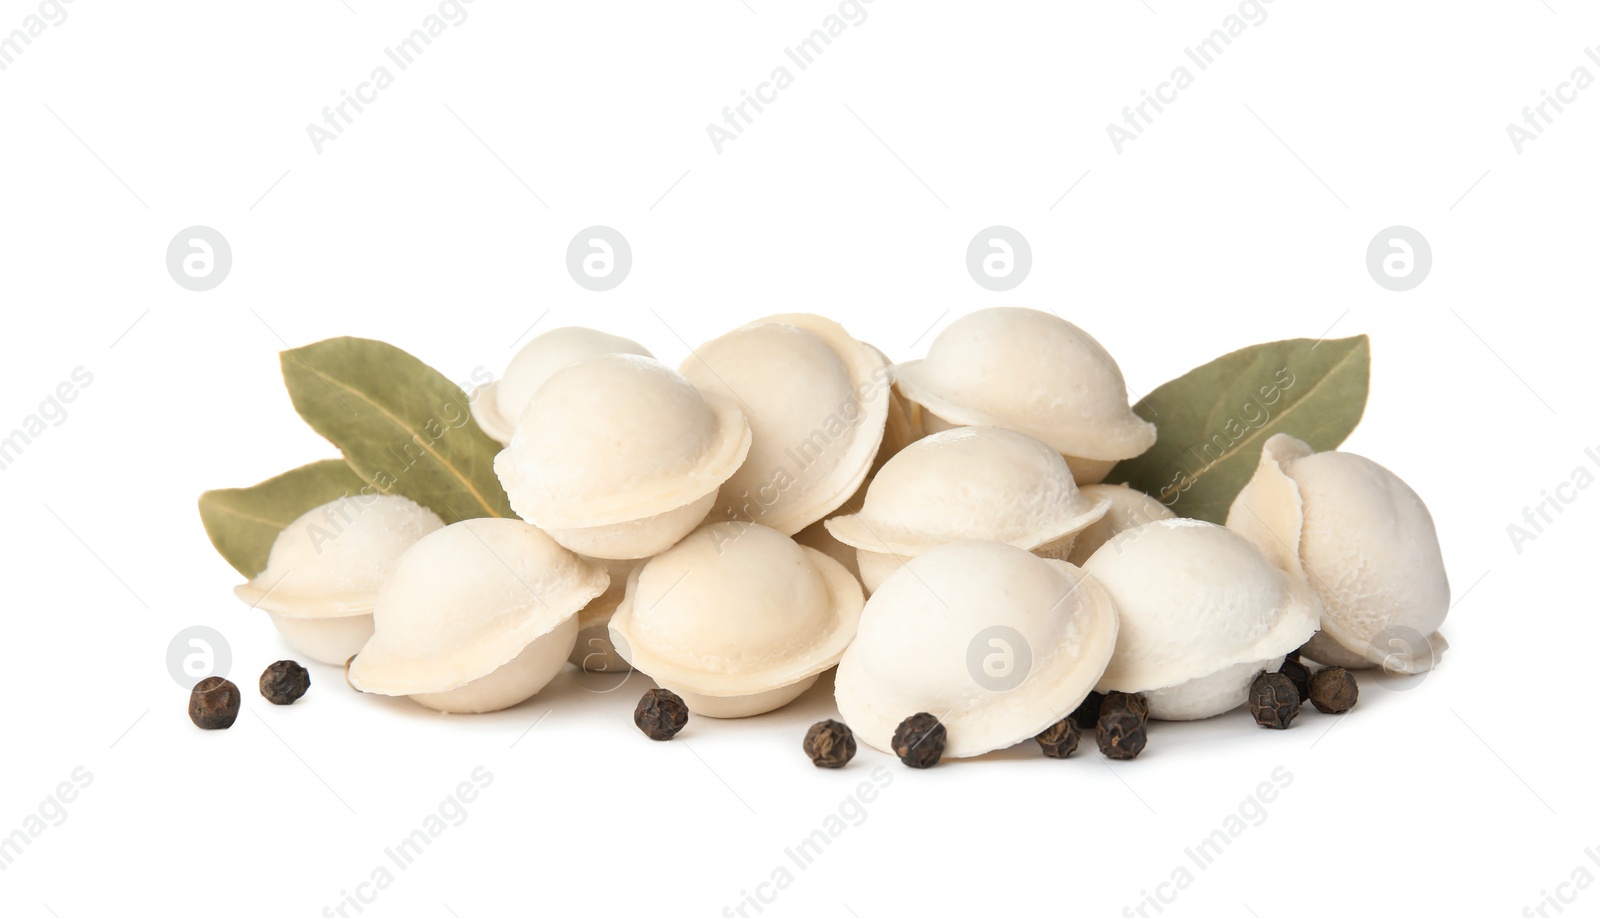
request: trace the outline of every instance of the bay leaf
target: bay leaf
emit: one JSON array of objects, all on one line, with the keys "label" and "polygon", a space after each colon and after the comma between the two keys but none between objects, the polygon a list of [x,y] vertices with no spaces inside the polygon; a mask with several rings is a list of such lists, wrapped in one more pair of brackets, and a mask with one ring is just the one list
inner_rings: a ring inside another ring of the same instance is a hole
[{"label": "bay leaf", "polygon": [[1222,523],[1232,502],[1256,469],[1264,442],[1275,433],[1289,433],[1320,451],[1336,448],[1353,430],[1364,412],[1369,386],[1370,348],[1367,336],[1338,339],[1290,339],[1251,346],[1229,353],[1158,387],[1134,406],[1135,413],[1158,426],[1158,442],[1143,455],[1120,462],[1105,479],[1109,483],[1126,483],[1161,500],[1178,515]]},{"label": "bay leaf", "polygon": [[339,448],[352,470],[382,493],[402,495],[430,509],[449,524],[466,518],[515,516],[492,466],[501,445],[483,432],[471,416],[466,395],[455,383],[407,352],[381,341],[341,336],[280,353],[280,361],[287,388],[297,411],[312,428]]},{"label": "bay leaf", "polygon": [[249,487],[205,491],[199,498],[199,510],[206,533],[219,554],[244,577],[253,578],[266,567],[269,552],[275,538],[289,523],[311,509],[344,496],[355,496],[369,485],[341,460],[331,459],[311,463]]}]

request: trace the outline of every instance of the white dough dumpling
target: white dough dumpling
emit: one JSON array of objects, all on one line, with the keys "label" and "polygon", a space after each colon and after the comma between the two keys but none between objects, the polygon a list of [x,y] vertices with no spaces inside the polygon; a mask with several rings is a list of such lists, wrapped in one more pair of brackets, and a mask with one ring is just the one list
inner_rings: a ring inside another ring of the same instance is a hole
[{"label": "white dough dumpling", "polygon": [[1305,581],[1322,602],[1321,630],[1304,649],[1305,656],[1322,663],[1353,668],[1380,666],[1393,673],[1419,673],[1431,669],[1449,646],[1438,632],[1450,607],[1450,590],[1434,521],[1420,497],[1394,473],[1365,457],[1341,451],[1316,452],[1308,444],[1283,433],[1267,440],[1257,472],[1231,506],[1226,524],[1259,546],[1292,576]]},{"label": "white dough dumpling", "polygon": [[569,660],[585,674],[624,674],[631,671],[630,665],[618,654],[609,634],[609,622],[616,608],[624,597],[627,580],[632,571],[644,562],[640,560],[614,560],[588,559],[606,567],[611,580],[606,590],[583,607],[578,616],[579,628],[577,639]]},{"label": "white dough dumpling", "polygon": [[1077,534],[1106,514],[1110,501],[1090,499],[1079,490],[1064,458],[1049,446],[1017,431],[992,427],[955,428],[918,440],[891,458],[873,478],[860,511],[828,519],[824,524],[837,540],[857,549],[859,570],[870,593],[907,560],[941,544],[968,539],[1002,542],[1047,557],[1065,559]]},{"label": "white dough dumpling", "polygon": [[274,540],[264,571],[234,590],[242,601],[268,612],[279,631],[295,650],[322,663],[341,664],[360,649],[373,632],[372,609],[380,587],[396,560],[419,539],[445,525],[436,514],[405,498],[391,495],[367,494],[342,497],[309,510],[290,523]]},{"label": "white dough dumpling", "polygon": [[1190,518],[1154,521],[1118,534],[1087,559],[1083,569],[1101,583],[1117,607],[1121,626],[1116,651],[1097,689],[1146,694],[1153,719],[1190,720],[1214,716],[1244,704],[1253,676],[1264,670],[1275,670],[1285,655],[1315,633],[1319,611],[1314,595],[1298,581],[1284,574],[1249,541],[1222,526]]},{"label": "white dough dumpling", "polygon": [[740,467],[751,445],[750,428],[737,401],[717,393],[699,391],[682,376],[653,359],[634,355],[606,354],[583,359],[556,372],[535,392],[508,447],[495,458],[495,468],[515,512],[567,548],[591,557],[616,560],[645,558],[665,550],[701,523],[711,510],[720,487]]},{"label": "white dough dumpling", "polygon": [[945,757],[972,757],[1029,739],[1074,711],[1100,679],[1117,642],[1118,618],[1108,594],[1083,571],[1063,561],[1045,559],[1005,543],[968,540],[941,545],[913,559],[889,577],[867,602],[856,638],[842,659],[836,678],[836,699],[841,716],[862,742],[891,753],[895,727],[912,714],[933,713],[948,729]]},{"label": "white dough dumpling", "polygon": [[791,702],[813,684],[820,673],[836,664],[855,633],[863,602],[860,584],[840,563],[758,523],[735,522],[709,523],[631,573],[624,598],[611,619],[610,630],[616,649],[636,669],[683,697],[691,712],[713,717],[741,717],[764,713]]},{"label": "white dough dumpling", "polygon": [[513,519],[471,519],[445,527],[417,542],[400,559],[380,590],[374,610],[375,633],[348,668],[347,679],[360,692],[409,697],[425,706],[449,713],[481,713],[513,706],[536,694],[558,673],[575,646],[579,610],[604,592],[610,580],[606,568],[569,552],[533,526]]},{"label": "white dough dumpling", "polygon": [[1158,499],[1123,484],[1119,485],[1094,484],[1081,487],[1082,496],[1094,501],[1109,501],[1109,509],[1103,517],[1092,523],[1076,536],[1067,560],[1081,567],[1092,554],[1117,534],[1152,521],[1175,518],[1176,514]]},{"label": "white dough dumpling", "polygon": [[925,359],[904,362],[895,367],[896,385],[905,396],[922,407],[922,425],[929,434],[954,426],[998,426],[1020,431],[1046,443],[1066,457],[1079,484],[1099,483],[1118,461],[1142,454],[1156,441],[1155,426],[1135,415],[1129,406],[1126,383],[1116,363],[1096,339],[1073,324],[1050,313],[1014,307],[997,307],[977,311],[955,321],[935,338]]},{"label": "white dough dumpling", "polygon": [[540,385],[557,371],[584,358],[606,353],[622,353],[650,357],[650,352],[634,341],[593,329],[578,327],[563,327],[544,332],[531,340],[514,355],[501,378],[478,388],[470,400],[471,413],[482,430],[503,445],[509,443],[523,412]]},{"label": "white dough dumpling", "polygon": [[751,447],[743,465],[722,486],[710,519],[754,521],[790,536],[841,506],[864,482],[883,441],[892,398],[887,361],[873,348],[854,339],[839,324],[812,314],[776,315],[753,322],[698,347],[679,369],[696,387],[738,401],[746,412],[752,431]]}]

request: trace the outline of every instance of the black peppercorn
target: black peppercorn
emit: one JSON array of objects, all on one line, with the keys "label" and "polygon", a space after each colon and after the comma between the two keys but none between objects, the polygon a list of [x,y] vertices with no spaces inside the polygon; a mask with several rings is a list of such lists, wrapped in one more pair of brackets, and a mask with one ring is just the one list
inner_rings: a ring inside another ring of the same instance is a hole
[{"label": "black peppercorn", "polygon": [[266,699],[275,705],[288,705],[293,703],[305,694],[310,685],[309,672],[302,666],[293,660],[280,660],[270,665],[262,674],[259,681],[259,690]]},{"label": "black peppercorn", "polygon": [[1287,677],[1296,688],[1299,700],[1302,704],[1310,699],[1311,670],[1296,657],[1295,659],[1286,659],[1285,663],[1280,667],[1279,673]]},{"label": "black peppercorn", "polygon": [[1077,722],[1070,716],[1049,726],[1035,737],[1045,756],[1052,758],[1067,758],[1076,750],[1080,739],[1080,732]]},{"label": "black peppercorn", "polygon": [[1133,710],[1125,706],[1111,707],[1109,703],[1096,724],[1096,740],[1103,755],[1114,760],[1128,760],[1137,757],[1146,745],[1147,738],[1145,721]]},{"label": "black peppercorn", "polygon": [[1141,694],[1133,694],[1113,691],[1107,694],[1101,708],[1101,716],[1110,710],[1124,709],[1134,714],[1142,725],[1147,724],[1149,717],[1149,708],[1147,699]]},{"label": "black peppercorn", "polygon": [[1332,714],[1343,714],[1355,705],[1358,695],[1358,687],[1355,677],[1347,670],[1341,667],[1327,667],[1317,672],[1312,678],[1310,688],[1310,701],[1320,712]]},{"label": "black peppercorn", "polygon": [[228,729],[235,721],[240,710],[241,696],[236,684],[220,676],[211,676],[198,682],[192,690],[188,708],[189,716],[195,725],[205,730]]},{"label": "black peppercorn", "polygon": [[1290,651],[1285,655],[1285,660],[1289,662],[1300,662],[1301,648],[1297,648]]},{"label": "black peppercorn", "polygon": [[856,755],[857,745],[853,733],[848,726],[838,721],[829,719],[815,724],[806,732],[802,747],[817,768],[841,768]]},{"label": "black peppercorn", "polygon": [[1101,693],[1091,691],[1070,716],[1082,731],[1093,730],[1098,720],[1105,695]]},{"label": "black peppercorn", "polygon": [[944,752],[947,734],[945,726],[932,714],[923,712],[912,715],[901,722],[892,737],[892,745],[895,753],[905,765],[914,768],[928,768],[938,763]]},{"label": "black peppercorn", "polygon": [[1301,704],[1298,691],[1291,679],[1281,673],[1270,673],[1262,672],[1252,682],[1249,689],[1249,708],[1259,726],[1275,729],[1287,729],[1298,714]]},{"label": "black peppercorn", "polygon": [[652,740],[663,741],[670,740],[685,727],[688,719],[688,710],[682,698],[672,691],[656,687],[644,693],[634,712],[634,721],[637,727]]}]

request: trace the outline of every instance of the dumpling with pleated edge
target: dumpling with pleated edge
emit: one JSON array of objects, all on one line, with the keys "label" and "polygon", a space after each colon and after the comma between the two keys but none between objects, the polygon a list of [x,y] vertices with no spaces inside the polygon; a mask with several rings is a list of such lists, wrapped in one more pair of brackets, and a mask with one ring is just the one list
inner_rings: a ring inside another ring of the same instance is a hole
[{"label": "dumpling with pleated edge", "polygon": [[974,312],[954,321],[933,340],[927,358],[903,362],[894,368],[896,387],[921,408],[921,421],[928,434],[955,426],[995,426],[1018,430],[1046,443],[1065,456],[1079,485],[1099,483],[1118,461],[1140,455],[1155,443],[1156,427],[1132,412],[1122,371],[1103,346],[1083,329],[1051,313],[1016,307],[994,307]]},{"label": "dumpling with pleated edge", "polygon": [[947,727],[946,757],[972,757],[1027,741],[1068,715],[1087,697],[1110,660],[1118,635],[1118,615],[1108,595],[1093,578],[1066,562],[1044,558],[1000,542],[967,540],[940,545],[914,558],[890,576],[866,603],[856,636],[839,665],[834,691],[841,716],[863,743],[892,754],[895,729],[907,716],[931,713]]},{"label": "dumpling with pleated edge", "polygon": [[467,520],[445,527],[420,540],[402,555],[381,589],[374,607],[375,634],[347,668],[349,683],[361,692],[408,697],[424,706],[448,713],[483,713],[511,707],[536,694],[560,671],[573,649],[579,628],[577,612],[606,589],[610,578],[604,565],[586,561],[554,542],[548,535],[520,520],[491,518]]},{"label": "dumpling with pleated edge", "polygon": [[288,645],[317,662],[339,665],[361,649],[373,633],[373,607],[381,586],[395,563],[415,542],[445,525],[435,513],[405,498],[393,495],[351,494],[311,509],[291,522],[275,537],[263,572],[234,589],[239,599],[267,612]]},{"label": "dumpling with pleated edge", "polygon": [[862,579],[870,593],[910,558],[942,544],[967,539],[1001,541],[1045,557],[1065,559],[1078,533],[1105,515],[1110,501],[1093,501],[1079,490],[1063,457],[1046,444],[1017,431],[992,427],[962,427],[940,432],[916,441],[889,460],[872,480],[860,511],[827,519],[825,526],[839,541],[856,549]]},{"label": "dumpling with pleated edge", "polygon": [[864,599],[859,582],[837,561],[770,528],[740,520],[707,524],[633,571],[623,600],[610,621],[611,636],[619,654],[661,686],[679,694],[694,714],[733,719],[763,713],[787,705],[815,683],[820,673],[835,665],[854,636]]},{"label": "dumpling with pleated edge", "polygon": [[682,376],[651,358],[622,354],[606,354],[585,358],[556,372],[535,392],[508,447],[495,458],[495,469],[516,513],[571,550],[598,559],[623,560],[649,557],[666,549],[700,524],[713,507],[720,486],[734,474],[750,449],[751,431],[738,402],[715,392],[701,392]]},{"label": "dumpling with pleated edge", "polygon": [[562,327],[545,332],[532,339],[513,356],[500,379],[484,384],[473,391],[469,403],[472,416],[484,432],[504,446],[509,443],[523,412],[541,384],[557,371],[584,358],[606,353],[622,353],[650,357],[651,353],[637,342],[590,328],[578,327]]},{"label": "dumpling with pleated edge", "polygon": [[1319,608],[1316,598],[1302,583],[1284,574],[1248,540],[1221,526],[1193,519],[1156,520],[1119,533],[1089,557],[1082,568],[1102,585],[1117,607],[1121,627],[1115,653],[1096,690],[1145,694],[1153,719],[1194,720],[1213,717],[1245,703],[1251,681],[1263,670],[1276,671],[1286,654],[1300,646],[1316,630]]},{"label": "dumpling with pleated edge", "polygon": [[1432,669],[1449,646],[1439,631],[1450,607],[1450,589],[1435,525],[1421,497],[1393,472],[1365,457],[1342,451],[1315,452],[1309,445],[1287,434],[1277,434],[1267,440],[1257,472],[1231,505],[1226,525],[1249,539],[1294,578],[1305,581],[1321,602],[1321,629],[1306,645],[1303,655],[1318,662],[1350,668],[1382,667],[1392,673],[1416,674]]},{"label": "dumpling with pleated edge", "polygon": [[737,400],[745,410],[752,430],[751,449],[742,467],[722,485],[710,520],[749,520],[791,536],[832,512],[854,495],[867,477],[884,438],[892,397],[887,361],[876,350],[852,337],[839,324],[815,315],[787,314],[756,320],[700,346],[682,363],[681,372],[701,390]]}]

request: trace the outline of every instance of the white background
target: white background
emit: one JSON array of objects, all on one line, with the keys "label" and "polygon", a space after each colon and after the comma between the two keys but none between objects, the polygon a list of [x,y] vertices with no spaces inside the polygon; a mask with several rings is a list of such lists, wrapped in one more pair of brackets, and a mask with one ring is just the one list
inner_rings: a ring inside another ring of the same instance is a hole
[{"label": "white background", "polygon": [[[1584,649],[1593,646],[1594,488],[1517,552],[1505,529],[1600,447],[1593,409],[1597,89],[1587,90],[1519,155],[1504,127],[1584,64],[1600,18],[1573,0],[1448,5],[1280,0],[1119,156],[1104,130],[1236,7],[1224,2],[953,4],[879,0],[720,155],[704,130],[836,7],[824,2],[533,4],[480,0],[319,156],[304,130],[436,7],[428,2],[297,0],[258,5],[79,1],[0,74],[1,431],[10,431],[80,365],[94,375],[67,413],[3,472],[6,727],[0,745],[0,834],[18,827],[80,765],[94,780],[0,876],[0,910],[9,916],[126,914],[140,903],[163,912],[316,916],[342,900],[479,765],[494,783],[365,913],[470,918],[510,913],[729,914],[782,864],[797,874],[764,914],[885,918],[898,914],[1123,913],[1186,865],[1196,876],[1165,914],[1287,916],[1366,910],[1518,915],[1584,866],[1599,876],[1592,775]],[[1368,414],[1346,446],[1392,467],[1433,507],[1456,597],[1443,666],[1406,692],[1364,679],[1359,707],[1341,720],[1308,710],[1288,733],[1260,731],[1242,711],[1198,724],[1157,724],[1141,759],[1109,766],[1091,747],[1056,762],[1027,747],[916,773],[866,748],[845,771],[815,770],[798,749],[805,725],[834,712],[825,688],[775,715],[739,722],[696,720],[675,744],[650,744],[628,721],[641,679],[608,694],[570,674],[517,710],[454,718],[351,692],[324,666],[300,704],[273,709],[252,688],[262,667],[288,653],[266,621],[229,594],[237,575],[211,551],[193,506],[202,489],[249,484],[332,451],[296,418],[279,382],[277,350],[344,333],[393,341],[455,378],[500,370],[530,325],[589,324],[636,338],[674,365],[698,342],[766,313],[819,311],[903,360],[962,312],[995,304],[1049,306],[1089,330],[1118,358],[1136,395],[1222,352],[1272,338],[1370,333],[1374,363]],[[246,708],[229,732],[196,731],[163,659],[172,635],[200,623],[227,635]],[[581,290],[564,271],[567,241],[589,224],[614,225],[633,243],[633,274],[607,294]],[[1034,270],[1014,292],[988,293],[965,274],[966,243],[989,224],[1016,226],[1033,243]],[[1380,289],[1363,266],[1368,240],[1393,223],[1417,227],[1433,245],[1433,274],[1407,294]],[[210,293],[182,290],[164,270],[167,241],[194,223],[217,227],[233,244],[233,273]],[[1184,857],[1281,765],[1293,782],[1208,870]],[[808,870],[784,857],[882,765],[893,781]],[[0,33],[18,26],[37,4],[4,0]],[[1600,890],[1561,887],[1589,912]]]}]

